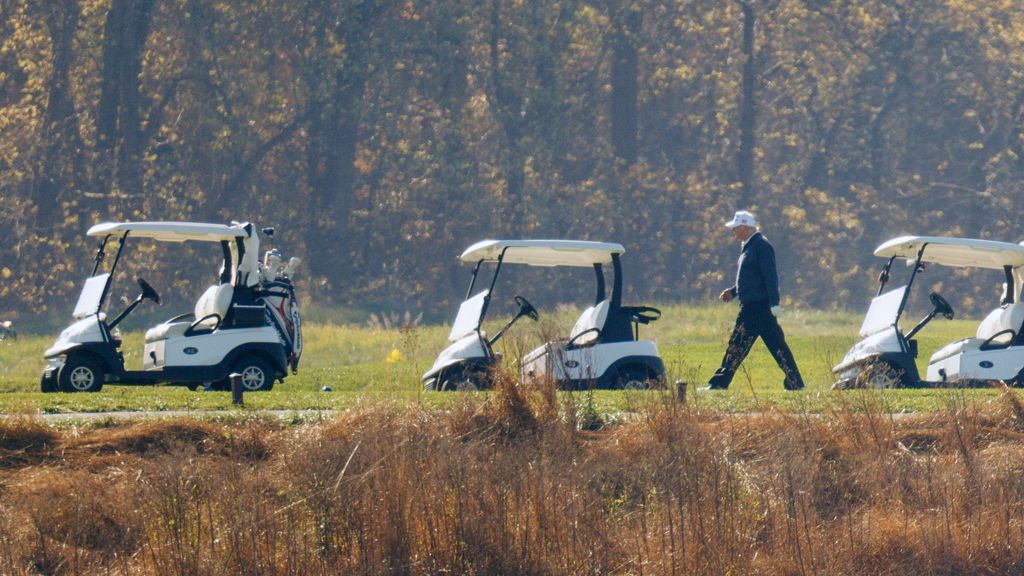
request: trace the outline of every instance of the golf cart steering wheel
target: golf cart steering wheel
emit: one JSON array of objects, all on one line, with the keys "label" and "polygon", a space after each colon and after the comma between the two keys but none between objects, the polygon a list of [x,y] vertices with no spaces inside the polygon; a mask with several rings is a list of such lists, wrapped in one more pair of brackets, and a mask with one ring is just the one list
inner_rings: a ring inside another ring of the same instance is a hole
[{"label": "golf cart steering wheel", "polygon": [[640,323],[645,325],[657,320],[661,317],[662,313],[658,308],[647,306],[636,306],[632,307],[622,307],[622,309],[630,314],[633,321]]},{"label": "golf cart steering wheel", "polygon": [[519,316],[525,316],[535,321],[539,320],[539,315],[536,309],[522,296],[516,295],[514,298],[515,303],[520,307]]},{"label": "golf cart steering wheel", "polygon": [[954,312],[951,306],[942,296],[935,292],[932,292],[929,296],[930,301],[935,308],[935,313],[944,316],[947,320],[952,320],[954,316]]},{"label": "golf cart steering wheel", "polygon": [[148,299],[153,300],[158,306],[161,302],[160,296],[148,282],[142,278],[137,278],[137,282],[142,290],[142,299]]}]

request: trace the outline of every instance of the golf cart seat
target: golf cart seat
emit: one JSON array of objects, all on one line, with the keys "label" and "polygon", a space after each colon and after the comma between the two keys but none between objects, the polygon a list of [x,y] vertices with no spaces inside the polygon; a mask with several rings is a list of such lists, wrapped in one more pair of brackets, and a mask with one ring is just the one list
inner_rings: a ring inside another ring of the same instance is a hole
[{"label": "golf cart seat", "polygon": [[147,331],[145,335],[145,342],[152,342],[188,334],[199,334],[212,332],[218,327],[229,311],[233,295],[233,286],[227,283],[211,286],[201,295],[196,304],[194,313],[181,315],[171,319]]},{"label": "golf cart seat", "polygon": [[992,311],[979,325],[975,338],[967,338],[956,341],[944,347],[932,355],[929,363],[934,363],[966,351],[1007,347],[1015,341],[1024,323],[1024,303],[1018,302],[1004,305]]},{"label": "golf cart seat", "polygon": [[595,344],[599,341],[609,314],[610,300],[606,299],[584,310],[573,327],[569,337],[569,344],[573,347],[579,348]]}]

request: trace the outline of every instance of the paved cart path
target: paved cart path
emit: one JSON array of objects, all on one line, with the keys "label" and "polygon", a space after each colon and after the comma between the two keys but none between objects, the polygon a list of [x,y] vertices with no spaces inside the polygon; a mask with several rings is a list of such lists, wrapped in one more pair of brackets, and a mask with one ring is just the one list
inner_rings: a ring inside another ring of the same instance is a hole
[{"label": "paved cart path", "polygon": [[[27,417],[54,424],[79,422],[86,423],[107,420],[121,420],[125,421],[182,418],[209,419],[239,419],[253,417],[265,417],[306,422],[331,419],[342,411],[333,409],[276,410],[270,409],[226,409],[224,410],[176,410],[73,412],[51,413],[0,413],[0,418],[13,419]],[[892,412],[878,415],[890,418],[899,419],[927,414],[927,412]],[[720,415],[739,417],[757,417],[766,415],[766,412],[721,412]],[[612,415],[614,419],[628,419],[637,413],[623,412]],[[803,413],[791,415],[818,418],[822,418],[822,413]]]},{"label": "paved cart path", "polygon": [[260,410],[177,410],[155,411],[113,411],[91,412],[33,413],[8,413],[0,414],[0,418],[23,418],[27,417],[52,423],[73,422],[92,422],[106,419],[117,420],[131,420],[189,418],[207,419],[252,417],[256,416],[283,419],[300,419],[304,421],[326,420],[334,417],[339,412],[335,410],[319,410],[315,409],[297,410]]}]

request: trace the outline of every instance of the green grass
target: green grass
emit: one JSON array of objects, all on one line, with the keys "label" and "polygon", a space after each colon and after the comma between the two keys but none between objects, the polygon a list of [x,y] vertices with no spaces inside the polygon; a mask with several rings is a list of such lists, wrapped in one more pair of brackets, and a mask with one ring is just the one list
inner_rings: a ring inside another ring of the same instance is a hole
[{"label": "green grass", "polygon": [[[957,399],[992,400],[997,394],[991,390],[920,390],[831,392],[832,368],[854,342],[861,317],[850,313],[790,310],[781,322],[809,388],[804,393],[783,392],[782,375],[762,343],[756,344],[728,392],[692,394],[693,387],[704,384],[719,364],[737,309],[731,304],[702,307],[665,306],[663,319],[643,329],[642,337],[655,339],[666,364],[670,383],[681,379],[691,384],[690,401],[704,407],[730,411],[764,410],[773,407],[795,411],[827,411],[838,405],[879,405],[892,412],[938,409]],[[309,323],[304,327],[305,349],[300,371],[270,392],[245,395],[246,409],[344,409],[362,402],[393,401],[446,405],[455,395],[423,393],[420,377],[446,343],[447,326],[431,326],[405,330],[375,330],[360,326]],[[41,352],[52,343],[53,336],[24,336],[16,341],[0,342],[0,411],[11,413],[132,410],[221,410],[230,408],[229,393],[192,392],[180,387],[139,387],[107,385],[100,394],[40,394],[38,378],[45,363]],[[572,310],[546,316],[537,324],[523,319],[497,347],[506,359],[516,359],[547,337],[566,334],[577,315]],[[977,320],[936,321],[919,334],[920,370],[932,352],[950,341],[974,334]],[[665,394],[599,391],[591,396],[596,409],[602,413],[630,411],[643,402],[660,401]],[[125,335],[124,353],[129,368],[141,368],[142,334],[129,333]],[[487,326],[493,332],[502,324],[501,319]],[[576,393],[582,403],[587,393]],[[325,385],[334,391],[320,392]],[[515,369],[514,360],[505,364]]]}]

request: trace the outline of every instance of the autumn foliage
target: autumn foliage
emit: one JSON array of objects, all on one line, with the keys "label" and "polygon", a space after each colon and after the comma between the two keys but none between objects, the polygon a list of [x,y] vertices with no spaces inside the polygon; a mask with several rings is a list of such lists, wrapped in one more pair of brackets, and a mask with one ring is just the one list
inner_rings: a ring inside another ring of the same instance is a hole
[{"label": "autumn foliage", "polygon": [[[637,278],[626,288],[649,300],[692,300],[718,293],[735,253],[720,225],[737,206],[756,210],[780,253],[785,295],[812,306],[860,306],[877,265],[869,251],[884,239],[901,233],[950,234],[1019,241],[1024,149],[1024,81],[1020,76],[1024,18],[1013,2],[877,0],[846,2],[783,0],[680,1],[466,0],[327,2],[319,0],[65,0],[1,0],[0,9],[0,250],[0,308],[27,319],[40,313],[65,314],[86,270],[84,229],[103,219],[244,220],[277,226],[289,252],[306,258],[304,292],[319,302],[390,311],[422,308],[435,322],[463,290],[454,254],[484,236],[575,237],[623,242]],[[191,302],[217,271],[196,263],[192,248],[149,250],[128,267],[178,302]],[[960,286],[962,310],[990,309],[1000,277],[981,284],[954,277],[936,281]],[[537,285],[535,296],[554,295],[555,289]]]}]

